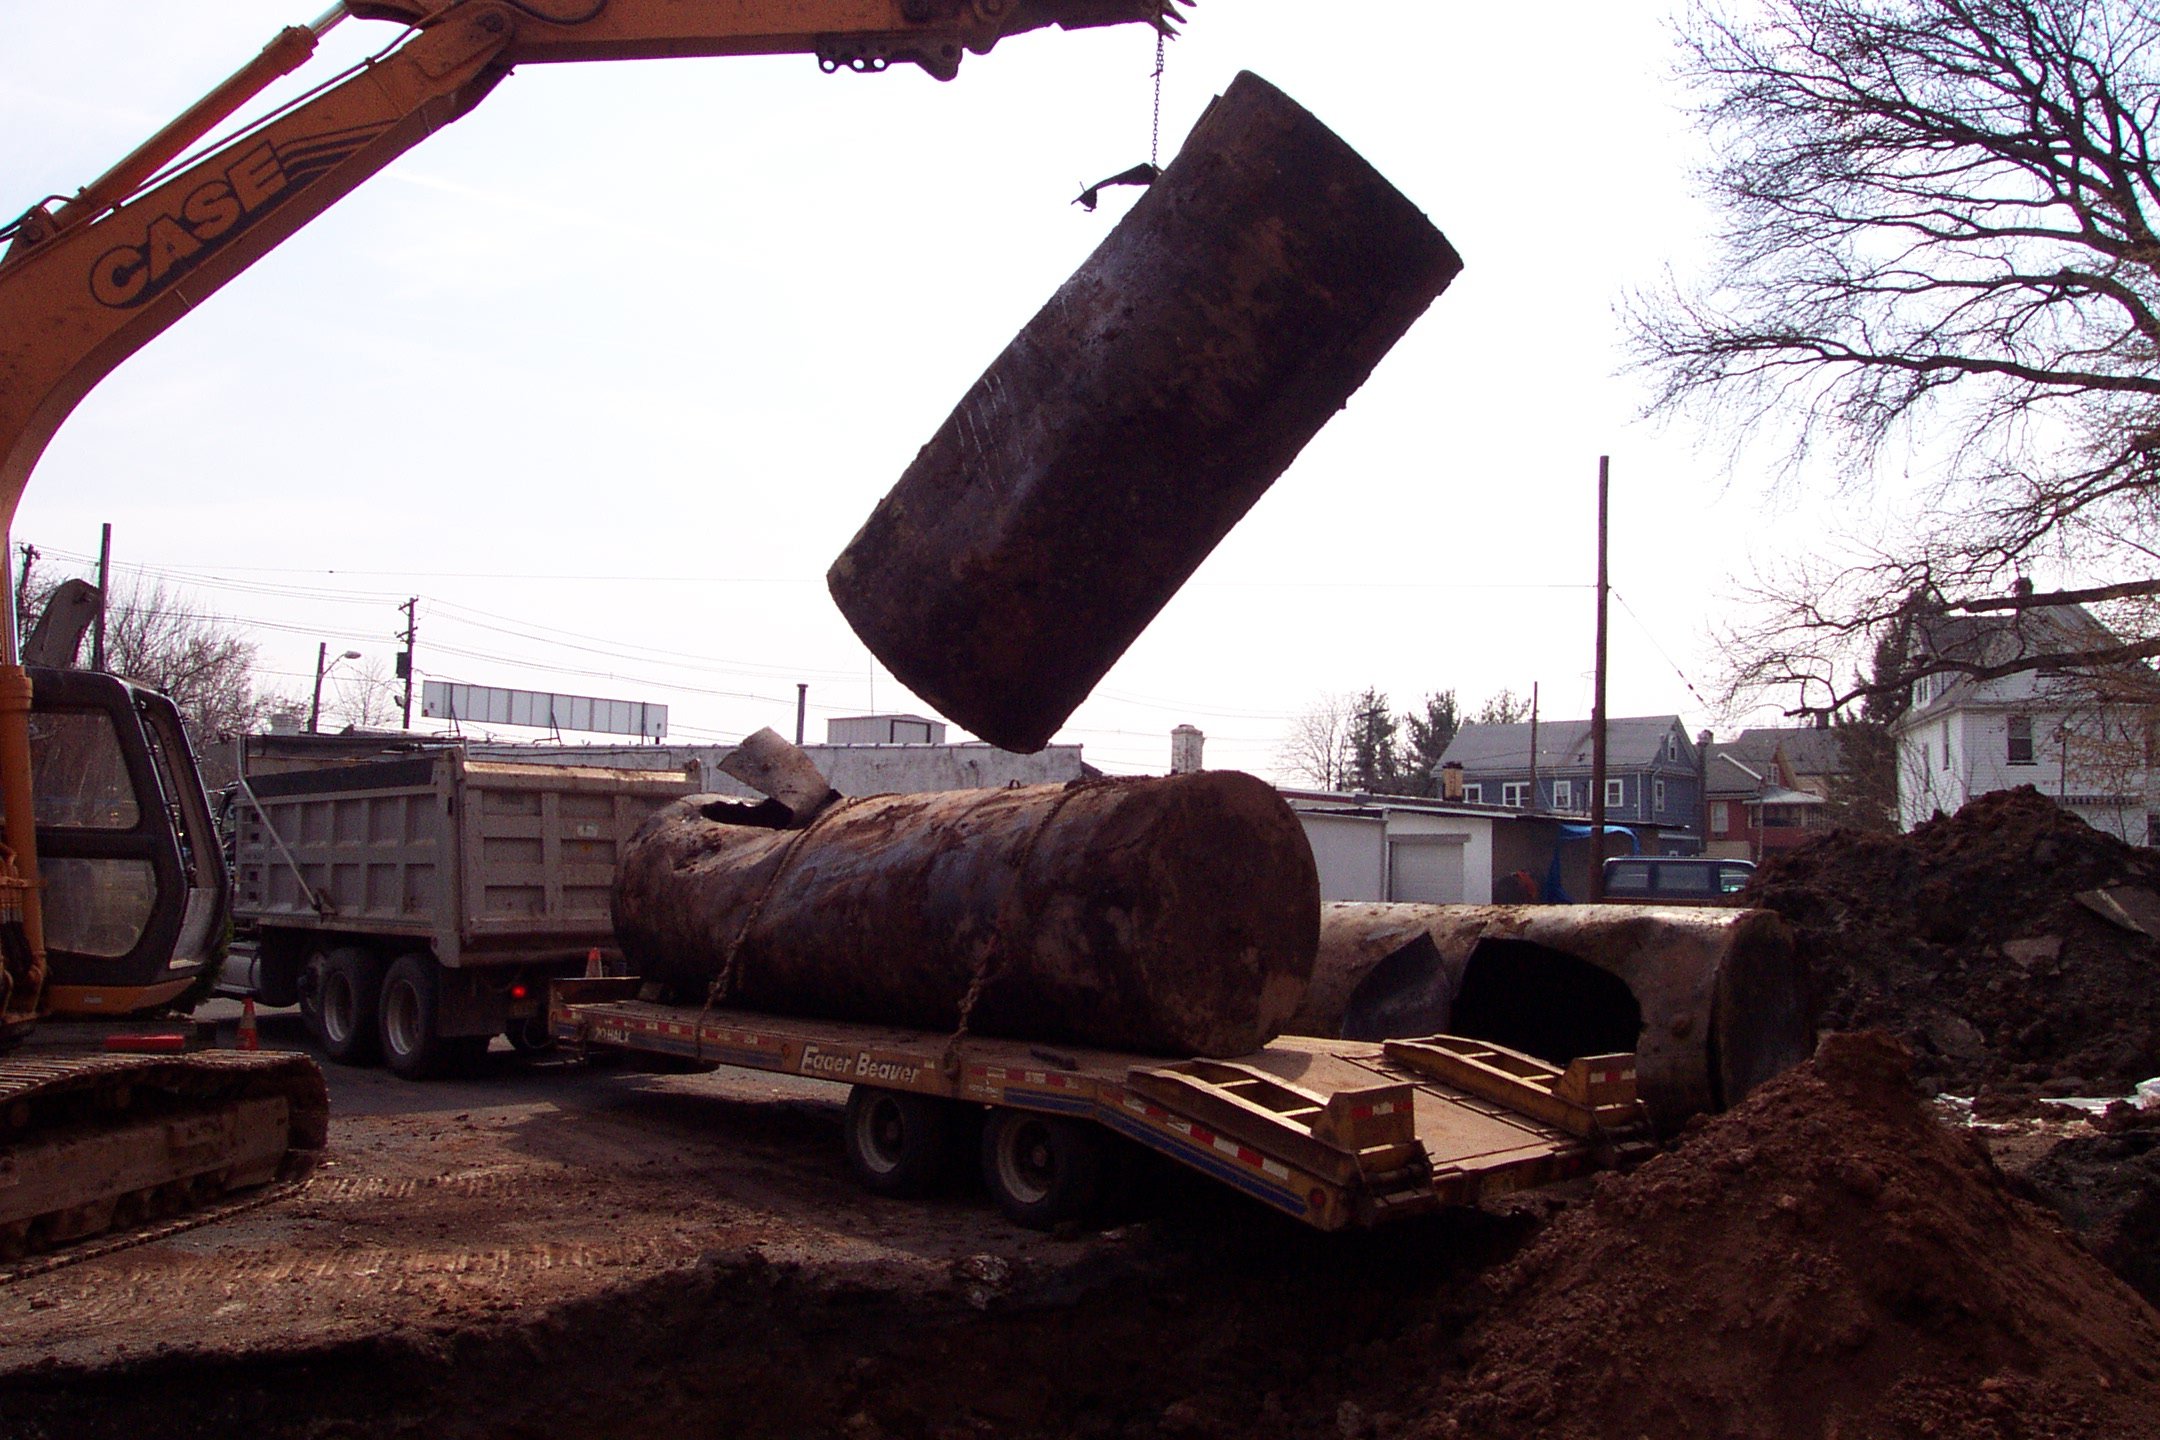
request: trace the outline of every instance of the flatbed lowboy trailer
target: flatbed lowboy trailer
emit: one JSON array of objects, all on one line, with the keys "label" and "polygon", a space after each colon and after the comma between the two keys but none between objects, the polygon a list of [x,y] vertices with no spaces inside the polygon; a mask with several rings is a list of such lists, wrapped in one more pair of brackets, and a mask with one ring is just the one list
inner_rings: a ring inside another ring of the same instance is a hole
[{"label": "flatbed lowboy trailer", "polygon": [[850,1168],[873,1191],[908,1195],[931,1185],[980,1119],[982,1173],[1001,1209],[1017,1222],[1042,1228],[1083,1216],[1099,1197],[1116,1134],[1324,1231],[1374,1225],[1446,1206],[1472,1204],[1625,1162],[1650,1148],[1649,1124],[1636,1094],[1633,1055],[1586,1056],[1561,1067],[1479,1041],[1449,1035],[1377,1043],[1285,1037],[1237,1060],[1176,1059],[800,1018],[639,1000],[637,979],[559,980],[551,990],[550,1025],[559,1044],[709,1067],[724,1065],[852,1084],[845,1132]]}]

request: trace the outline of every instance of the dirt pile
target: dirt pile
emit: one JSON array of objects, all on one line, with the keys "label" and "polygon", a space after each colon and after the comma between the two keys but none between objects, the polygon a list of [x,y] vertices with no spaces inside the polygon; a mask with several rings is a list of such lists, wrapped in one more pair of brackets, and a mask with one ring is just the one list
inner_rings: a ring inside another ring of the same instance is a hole
[{"label": "dirt pile", "polygon": [[1468,1373],[1433,1391],[1428,1415],[1409,1430],[1423,1440],[1584,1440],[1649,1435],[1746,1440],[1909,1436],[1948,1440],[2056,1440],[2160,1434],[2160,1317],[2080,1249],[2045,1211],[2015,1198],[1975,1143],[1938,1125],[1915,1098],[1902,1049],[1880,1035],[1831,1036],[1811,1064],[1776,1081],[1635,1173],[1600,1179],[1592,1202],[1563,1216],[1495,1279],[1491,1307],[1464,1339]]},{"label": "dirt pile", "polygon": [[2151,854],[2106,836],[2028,787],[1981,797],[1900,837],[1838,831],[1764,864],[1743,899],[1777,912],[1793,927],[1823,1029],[1886,1029],[1912,1046],[1918,1076],[1942,1089],[1970,1095],[1983,1086],[2028,1086],[2047,1094],[2113,1094],[2160,1073],[2160,943],[2101,918],[2076,899],[2081,892],[2123,886],[2160,890],[2160,865]]}]

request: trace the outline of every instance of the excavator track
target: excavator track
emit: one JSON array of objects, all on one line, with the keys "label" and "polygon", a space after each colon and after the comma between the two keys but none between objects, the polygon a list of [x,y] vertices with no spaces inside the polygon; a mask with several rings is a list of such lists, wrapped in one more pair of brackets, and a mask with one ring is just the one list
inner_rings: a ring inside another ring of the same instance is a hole
[{"label": "excavator track", "polygon": [[202,1052],[169,1056],[15,1058],[0,1063],[0,1267],[0,1281],[26,1272],[18,1262],[109,1233],[128,1244],[126,1232],[179,1229],[210,1212],[227,1212],[243,1192],[274,1185],[285,1191],[307,1176],[319,1160],[327,1136],[328,1097],[320,1070],[303,1054]]}]

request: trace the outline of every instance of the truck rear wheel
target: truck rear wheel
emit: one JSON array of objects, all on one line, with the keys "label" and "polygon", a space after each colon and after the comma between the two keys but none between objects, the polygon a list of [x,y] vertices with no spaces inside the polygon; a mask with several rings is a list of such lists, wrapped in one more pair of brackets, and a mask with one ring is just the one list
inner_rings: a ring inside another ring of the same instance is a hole
[{"label": "truck rear wheel", "polygon": [[949,1172],[955,1138],[961,1129],[954,1102],[858,1084],[850,1091],[843,1131],[850,1170],[864,1187],[880,1195],[900,1197],[918,1196],[934,1190]]},{"label": "truck rear wheel", "polygon": [[382,1052],[388,1068],[405,1079],[417,1080],[435,1077],[473,1055],[474,1047],[443,1036],[439,1027],[441,971],[433,956],[415,952],[397,958],[382,983],[379,1022]]},{"label": "truck rear wheel", "polygon": [[1107,1195],[1108,1149],[1106,1137],[1090,1125],[1065,1118],[1009,1109],[993,1110],[984,1130],[981,1154],[984,1179],[1001,1212],[1011,1221],[1031,1229],[1048,1230],[1064,1223],[1083,1221],[1098,1212]]},{"label": "truck rear wheel", "polygon": [[368,1065],[379,1057],[378,1014],[383,971],[380,958],[356,947],[340,947],[322,955],[319,982],[315,989],[316,1032],[329,1058],[344,1065]]}]

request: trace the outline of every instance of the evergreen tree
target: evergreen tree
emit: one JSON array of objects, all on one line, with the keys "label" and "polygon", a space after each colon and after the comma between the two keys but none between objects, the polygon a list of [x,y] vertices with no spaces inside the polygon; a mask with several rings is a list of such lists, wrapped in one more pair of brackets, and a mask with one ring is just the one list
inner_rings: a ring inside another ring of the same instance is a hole
[{"label": "evergreen tree", "polygon": [[1347,748],[1349,760],[1345,782],[1351,790],[1377,794],[1397,793],[1403,773],[1397,750],[1397,725],[1385,694],[1369,687],[1353,700]]},{"label": "evergreen tree", "polygon": [[1455,692],[1451,689],[1428,694],[1425,698],[1423,712],[1405,712],[1400,718],[1400,729],[1404,738],[1401,771],[1401,788],[1398,793],[1430,796],[1439,794],[1439,780],[1436,772],[1444,753],[1460,726]]}]

